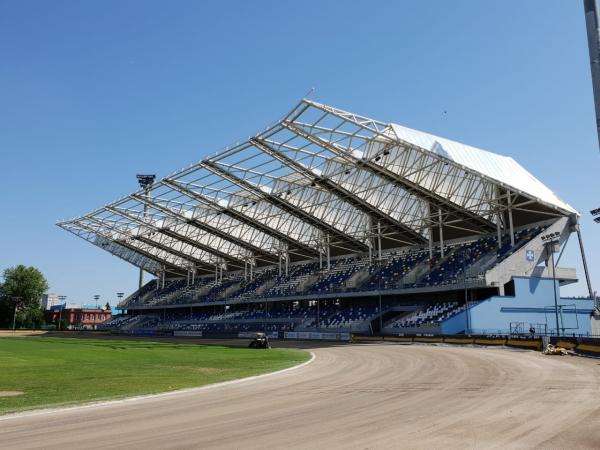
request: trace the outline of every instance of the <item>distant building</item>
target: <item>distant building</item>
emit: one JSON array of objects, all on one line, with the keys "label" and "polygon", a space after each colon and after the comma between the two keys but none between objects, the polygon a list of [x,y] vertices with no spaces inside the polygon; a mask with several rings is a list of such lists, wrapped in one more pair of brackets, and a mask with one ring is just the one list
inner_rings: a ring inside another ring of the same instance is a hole
[{"label": "distant building", "polygon": [[111,310],[107,310],[100,308],[89,308],[73,307],[61,308],[62,304],[46,311],[46,321],[50,323],[57,323],[58,319],[66,320],[68,329],[84,329],[91,330],[96,329],[96,326],[108,320],[113,316]]},{"label": "distant building", "polygon": [[59,305],[60,304],[59,295],[54,293],[48,293],[42,295],[42,307],[44,310],[48,310],[55,306]]}]

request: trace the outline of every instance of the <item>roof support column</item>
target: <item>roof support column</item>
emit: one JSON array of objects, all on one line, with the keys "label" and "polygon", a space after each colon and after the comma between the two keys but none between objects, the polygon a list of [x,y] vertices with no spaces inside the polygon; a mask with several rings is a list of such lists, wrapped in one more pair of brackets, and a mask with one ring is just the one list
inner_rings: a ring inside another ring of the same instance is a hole
[{"label": "roof support column", "polygon": [[[589,295],[591,299],[595,299],[588,270],[582,238],[579,223],[576,226],[579,245],[586,279]],[[598,307],[597,303],[595,306]]]},{"label": "roof support column", "polygon": [[288,276],[289,274],[289,252],[287,248],[286,247],[285,258],[285,275]]},{"label": "roof support column", "polygon": [[439,237],[441,257],[442,258],[444,258],[444,242],[443,231],[442,214],[442,210],[438,208],[438,217]]},{"label": "roof support column", "polygon": [[374,237],[372,221],[370,216],[368,216],[367,219],[367,241],[368,249],[369,263],[371,264],[373,261],[373,243]]},{"label": "roof support column", "polygon": [[499,187],[495,186],[495,191],[496,204],[497,212],[496,217],[497,239],[497,244],[499,250],[502,245],[502,212]]},{"label": "roof support column", "polygon": [[377,224],[377,228],[378,246],[378,260],[381,261],[382,259],[382,250],[381,231],[381,224],[379,221]]},{"label": "roof support column", "polygon": [[319,229],[319,239],[318,243],[319,255],[319,268],[322,269],[323,267],[323,247],[324,249],[323,237]]},{"label": "roof support column", "polygon": [[499,211],[497,214],[497,241],[498,249],[500,249],[502,245],[502,241],[501,224],[501,215]]},{"label": "roof support column", "polygon": [[280,277],[282,274],[282,258],[281,249],[278,255],[278,273]]},{"label": "roof support column", "polygon": [[326,247],[327,267],[327,271],[330,271],[331,267],[330,250],[330,237],[328,233],[326,236]]},{"label": "roof support column", "polygon": [[428,238],[429,256],[430,262],[433,258],[433,218],[431,208],[431,204],[427,202],[427,220],[429,225],[428,226]]},{"label": "roof support column", "polygon": [[508,206],[509,227],[510,235],[510,239],[511,245],[513,248],[515,244],[514,231],[513,222],[512,207],[512,203],[511,192],[509,191],[507,192],[508,196],[507,204]]}]

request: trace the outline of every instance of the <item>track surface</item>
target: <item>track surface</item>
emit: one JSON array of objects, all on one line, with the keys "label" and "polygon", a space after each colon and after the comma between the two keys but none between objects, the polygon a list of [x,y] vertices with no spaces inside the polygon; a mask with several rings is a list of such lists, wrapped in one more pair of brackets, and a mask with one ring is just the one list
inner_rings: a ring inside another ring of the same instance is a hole
[{"label": "track surface", "polygon": [[600,448],[600,364],[599,360],[571,357],[547,357],[535,352],[497,349],[376,344],[315,348],[316,360],[302,368],[264,378],[195,392],[78,409],[0,419],[0,448],[111,448],[200,448],[271,449],[294,448],[319,449],[424,448],[520,448]]}]

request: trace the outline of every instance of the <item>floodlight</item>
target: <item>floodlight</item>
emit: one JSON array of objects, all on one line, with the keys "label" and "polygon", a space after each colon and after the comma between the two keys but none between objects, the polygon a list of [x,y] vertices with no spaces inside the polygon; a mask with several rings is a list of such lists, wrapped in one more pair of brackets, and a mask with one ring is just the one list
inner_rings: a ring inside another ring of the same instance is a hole
[{"label": "floodlight", "polygon": [[156,175],[154,174],[137,174],[136,177],[141,188],[146,189],[150,187],[154,182]]}]

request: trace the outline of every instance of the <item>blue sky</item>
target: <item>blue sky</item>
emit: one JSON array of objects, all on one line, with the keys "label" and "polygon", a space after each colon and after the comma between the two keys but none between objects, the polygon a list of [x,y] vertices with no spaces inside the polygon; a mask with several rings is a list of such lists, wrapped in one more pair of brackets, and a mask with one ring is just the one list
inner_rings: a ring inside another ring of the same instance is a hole
[{"label": "blue sky", "polygon": [[[0,1],[0,187],[4,204],[0,216],[0,270],[17,264],[36,265],[46,274],[53,292],[68,295],[68,302],[91,303],[94,293],[113,303],[116,291],[132,292],[137,286],[137,269],[55,226],[55,221],[87,212],[136,189],[135,173],[156,173],[162,177],[264,127],[282,116],[313,86],[315,100],[385,121],[392,121],[511,156],[582,213],[582,228],[594,284],[600,282],[600,226],[592,222],[588,210],[600,206],[597,180],[600,168],[582,2],[558,0],[483,2],[478,0],[359,2],[308,1],[296,2],[272,1],[162,1]],[[576,242],[573,238],[563,258],[563,266],[576,266],[583,279]],[[562,290],[569,295],[585,294],[585,285],[581,283]]]}]

